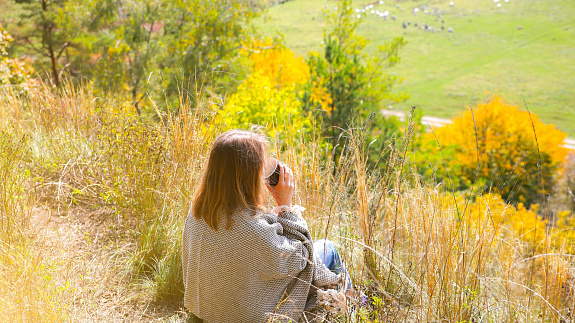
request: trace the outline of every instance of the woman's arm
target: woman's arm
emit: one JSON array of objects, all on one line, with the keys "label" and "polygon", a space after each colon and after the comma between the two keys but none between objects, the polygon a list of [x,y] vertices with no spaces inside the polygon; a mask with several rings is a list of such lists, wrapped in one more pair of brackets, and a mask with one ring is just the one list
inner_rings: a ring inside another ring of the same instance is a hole
[{"label": "woman's arm", "polygon": [[314,255],[313,248],[313,242],[307,226],[307,223],[301,213],[306,209],[300,206],[295,205],[291,207],[280,206],[273,209],[272,212],[278,214],[278,222],[282,224],[283,229],[283,233],[287,238],[300,240],[306,247],[312,255],[308,261],[313,262],[314,270],[314,280],[313,284],[317,287],[324,288],[333,288],[342,283],[341,275],[335,274],[326,267],[323,262]]},{"label": "woman's arm", "polygon": [[302,215],[304,208],[296,205],[292,206],[292,198],[295,187],[293,177],[293,171],[287,166],[282,164],[280,167],[280,174],[278,184],[275,186],[266,185],[268,189],[276,201],[278,206],[271,211],[277,215],[278,222],[282,225],[283,230],[282,235],[289,239],[300,241],[306,249],[309,255],[307,260],[314,270],[314,285],[317,287],[323,287],[330,288],[341,283],[341,276],[333,273],[318,259],[315,259],[313,249],[313,242],[306,222]]},{"label": "woman's arm", "polygon": [[262,274],[264,279],[272,279],[282,277],[291,276],[295,277],[311,262],[313,254],[313,246],[306,226],[296,218],[289,216],[285,218],[276,217],[274,214],[263,213],[260,217],[251,221],[253,225],[254,234],[258,237],[256,251],[261,253],[263,269]]}]

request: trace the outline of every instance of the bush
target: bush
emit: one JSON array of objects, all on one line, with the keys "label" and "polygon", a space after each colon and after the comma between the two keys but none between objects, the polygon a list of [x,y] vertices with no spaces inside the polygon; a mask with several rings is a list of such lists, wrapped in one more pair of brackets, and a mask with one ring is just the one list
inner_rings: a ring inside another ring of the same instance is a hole
[{"label": "bush", "polygon": [[32,78],[33,70],[28,64],[20,60],[7,58],[7,50],[13,40],[13,39],[0,25],[0,86],[12,86],[15,90],[16,93],[23,94],[30,94],[32,89],[37,86],[36,80]]},{"label": "bush", "polygon": [[[224,107],[218,111],[219,121],[224,123],[228,128],[248,128],[252,125],[256,124],[264,126],[268,133],[273,137],[280,135],[292,130],[304,133],[312,128],[312,123],[302,109],[302,104],[299,98],[304,84],[309,80],[309,68],[303,60],[288,49],[275,45],[270,41],[256,42],[243,53],[248,57],[251,68],[251,73],[239,86],[237,90],[227,101]],[[285,125],[290,125],[288,130]]]},{"label": "bush", "polygon": [[[435,133],[429,133],[423,141],[423,153],[418,156],[420,169],[429,177],[436,176],[438,181],[445,181],[449,187],[448,170],[455,190],[471,189],[477,183],[480,191],[498,193],[505,201],[513,203],[523,203],[528,207],[534,203],[542,202],[542,197],[550,194],[554,184],[554,175],[567,153],[567,149],[562,147],[566,134],[551,125],[543,124],[535,114],[522,111],[516,106],[507,103],[500,97],[494,96],[492,100],[466,112],[453,120],[452,124],[436,129]],[[446,158],[447,170],[437,144],[435,134]],[[535,141],[534,129],[537,137]]]}]

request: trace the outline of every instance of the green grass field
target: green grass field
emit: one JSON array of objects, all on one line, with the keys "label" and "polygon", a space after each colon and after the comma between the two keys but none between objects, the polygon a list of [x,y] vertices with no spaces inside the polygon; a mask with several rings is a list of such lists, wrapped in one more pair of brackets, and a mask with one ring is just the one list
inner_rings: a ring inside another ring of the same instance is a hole
[{"label": "green grass field", "polygon": [[[492,0],[454,0],[454,6],[449,5],[450,0],[422,1],[387,1],[382,5],[375,5],[373,10],[387,11],[398,19],[384,19],[368,12],[362,14],[363,23],[357,32],[372,41],[368,51],[394,36],[402,36],[409,42],[401,53],[402,62],[388,72],[402,76],[405,80],[394,90],[410,92],[411,97],[407,101],[392,105],[393,109],[408,110],[411,105],[419,107],[425,115],[441,117],[453,117],[468,106],[484,100],[495,93],[524,108],[523,99],[527,102],[530,110],[536,113],[547,123],[552,123],[571,136],[575,136],[575,23],[575,0],[501,0],[496,3]],[[323,34],[323,10],[333,11],[338,1],[328,0],[293,0],[270,8],[266,19],[258,22],[265,35],[283,34],[286,45],[297,53],[305,56],[311,50],[320,51]],[[418,15],[413,15],[413,8],[427,5],[431,11],[435,7],[444,12],[441,18],[419,11]],[[429,33],[412,26],[416,22],[420,25],[426,23],[437,29],[441,27],[441,19],[446,30],[439,33]],[[361,9],[374,2],[355,1],[353,7]],[[412,22],[406,29],[402,27],[403,22]],[[454,29],[453,33],[446,32],[449,27]]]}]

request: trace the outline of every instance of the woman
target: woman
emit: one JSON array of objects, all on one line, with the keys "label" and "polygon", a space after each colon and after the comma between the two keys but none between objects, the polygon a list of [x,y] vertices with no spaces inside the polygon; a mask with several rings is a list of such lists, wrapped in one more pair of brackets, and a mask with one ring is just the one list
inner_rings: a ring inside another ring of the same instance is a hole
[{"label": "woman", "polygon": [[[305,209],[292,204],[294,186],[292,169],[281,164],[279,182],[275,187],[265,184],[262,178],[266,161],[267,142],[262,135],[246,131],[233,130],[222,134],[215,140],[198,189],[195,194],[190,212],[187,217],[183,234],[182,247],[183,270],[185,287],[184,304],[190,312],[191,322],[221,323],[238,322],[290,322],[311,321],[318,307],[317,290],[336,287],[342,280],[341,274],[334,273],[323,264],[314,247],[307,225],[301,213]],[[279,206],[267,213],[263,207],[263,185],[267,187]],[[331,244],[322,240],[321,245],[326,246],[324,258],[332,259],[334,270],[341,263]]]}]

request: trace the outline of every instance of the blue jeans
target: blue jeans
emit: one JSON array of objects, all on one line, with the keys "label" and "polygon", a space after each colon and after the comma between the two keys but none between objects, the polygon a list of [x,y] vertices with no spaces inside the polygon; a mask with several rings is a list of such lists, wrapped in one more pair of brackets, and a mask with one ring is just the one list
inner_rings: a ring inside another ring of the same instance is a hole
[{"label": "blue jeans", "polygon": [[348,291],[351,287],[351,280],[349,275],[334,244],[329,240],[321,239],[314,242],[314,251],[320,259],[325,265],[329,270],[336,274],[343,274],[345,277],[345,290]]}]

